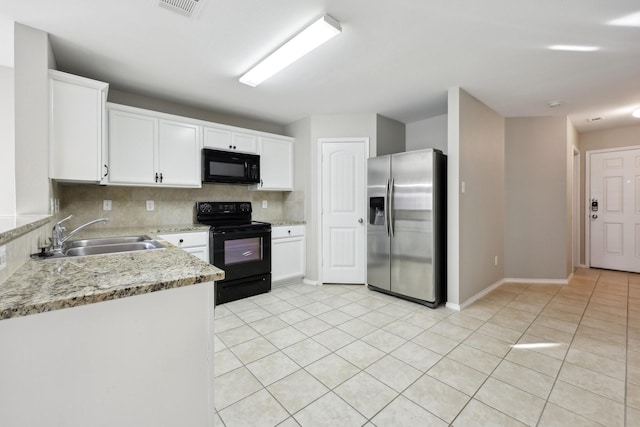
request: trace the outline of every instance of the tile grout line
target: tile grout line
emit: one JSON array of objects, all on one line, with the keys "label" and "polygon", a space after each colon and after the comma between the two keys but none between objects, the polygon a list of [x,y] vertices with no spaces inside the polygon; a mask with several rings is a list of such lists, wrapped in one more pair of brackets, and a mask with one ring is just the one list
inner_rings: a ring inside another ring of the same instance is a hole
[{"label": "tile grout line", "polygon": [[[577,325],[576,326],[576,330],[571,337],[571,342],[569,342],[567,346],[567,350],[562,359],[558,372],[553,380],[553,384],[552,384],[539,416],[535,426],[539,425],[545,410],[546,409],[554,389],[560,378],[560,374],[568,355],[574,340],[577,334],[585,314],[590,303],[597,286],[600,279],[600,273],[598,273],[598,277],[594,283],[590,293],[589,294],[589,298],[585,305]],[[574,412],[564,408],[562,408],[572,413]],[[599,424],[601,423],[595,421]],[[583,415],[577,414],[581,416]],[[588,419],[590,418],[584,417]]]},{"label": "tile grout line", "polygon": [[[319,396],[315,399],[304,406],[294,413],[288,412],[290,411],[283,407],[284,410],[289,414],[289,418],[293,418],[295,422],[294,415],[298,413],[315,402],[328,394],[332,392],[335,394],[334,390],[338,387],[343,384],[350,379],[354,377],[353,376],[346,379],[332,388],[328,388],[328,391]],[[284,348],[281,349],[277,347],[271,342],[260,332],[256,330],[248,323],[238,316],[238,314],[229,309],[229,311],[237,317],[247,326],[251,328],[263,338],[269,342],[273,345],[278,349],[277,351],[264,356],[263,358],[256,359],[256,361],[261,360],[269,356],[278,352],[283,352]],[[304,335],[306,335],[306,339],[311,339],[315,342],[324,347],[324,345],[313,339],[313,336],[309,336],[295,327],[295,324],[300,323],[311,318],[315,318],[324,322],[321,318],[320,320],[317,315],[313,315],[305,311],[307,313],[311,315],[311,317],[307,319],[292,324],[287,323],[287,326],[276,330],[272,332],[290,327],[292,327],[299,331]],[[267,386],[264,386],[255,376],[250,370],[245,363],[238,359],[242,365],[242,367],[246,368],[252,376],[260,385],[262,385],[262,389],[265,389],[274,399],[281,407],[282,405],[278,400],[267,388]],[[297,362],[293,361],[300,369],[297,370],[276,381],[276,382],[288,377],[301,370],[303,370],[316,379],[322,383],[319,379],[315,377],[312,373],[308,372],[304,366],[300,366]],[[371,310],[359,316],[352,316],[352,319],[348,320],[349,321],[354,319],[358,319],[363,316],[369,313],[376,311],[381,308],[394,303],[390,300],[388,303],[376,309],[369,309]],[[347,402],[338,395],[336,396],[339,398],[359,414],[361,414],[367,421],[371,420],[355,408],[348,402]],[[255,392],[250,394],[231,404],[224,408],[225,409],[232,406],[245,399],[257,393],[262,390],[258,390]],[[299,309],[304,311],[303,307],[322,301],[315,300],[315,301],[303,306],[294,306],[294,308],[288,311],[292,311],[296,309]],[[336,350],[337,351],[345,347],[350,344],[346,344],[345,346],[340,347],[335,350],[331,350],[330,353],[323,357],[326,357],[332,354],[342,358],[340,355],[336,354]],[[416,309],[411,311],[411,313],[408,313],[400,318],[396,318],[395,321],[402,319],[413,312],[418,311],[417,309],[421,307],[415,307]],[[349,300],[349,304],[345,304],[345,306],[351,304],[356,303],[361,300],[366,298],[366,296],[356,301]],[[361,339],[354,336],[345,331],[341,331],[353,337],[356,341]],[[332,310],[328,310],[330,311],[335,310],[339,310],[339,308],[335,308],[330,306]],[[297,343],[294,343],[289,346],[285,347],[285,348],[289,348]],[[332,328],[337,328],[338,325],[332,325],[331,324]],[[377,330],[383,329],[372,324],[372,326],[376,326]],[[278,316],[273,314],[269,312],[271,316],[277,317]],[[365,369],[360,369],[360,372],[365,372]],[[298,296],[303,296],[308,293],[300,294]],[[227,346],[227,350],[228,348],[231,352],[231,348]],[[346,291],[342,293],[351,292],[352,291]],[[385,353],[385,355],[390,355],[390,353]],[[240,367],[233,369],[236,370],[240,368]],[[282,299],[279,301],[287,301]],[[250,363],[256,362],[254,360]],[[235,329],[234,327],[230,329]],[[288,356],[285,354],[286,358]],[[384,385],[389,387],[386,384]],[[240,345],[240,343],[236,345]],[[351,362],[346,361],[349,363]],[[369,375],[371,374],[366,373]],[[262,307],[257,307],[260,308]],[[248,311],[250,310],[245,310]],[[319,313],[322,314],[324,313]],[[349,313],[344,313],[347,314]],[[380,313],[383,314],[385,313]],[[345,323],[347,322],[342,322]],[[407,341],[409,340],[404,340]],[[233,350],[232,353],[233,355]],[[224,419],[223,422],[224,424]]]},{"label": "tile grout line", "polygon": [[[454,424],[456,420],[468,405],[475,397],[480,390],[492,376],[493,374],[498,368],[506,359],[507,355],[512,351],[513,347],[511,344],[511,349],[504,354],[497,365],[488,375],[482,383],[473,394],[471,397],[458,413],[450,425]],[[553,296],[544,306],[530,323],[528,327],[521,334],[516,343],[524,336],[529,328],[535,321],[556,296],[560,289],[560,287],[553,295]],[[479,400],[477,400],[481,403],[486,405],[500,413],[520,423],[525,424],[525,423],[510,415],[505,413],[499,409],[494,407]],[[499,313],[510,304],[516,297],[508,303],[503,306],[499,311],[495,313],[488,319],[483,323],[483,325],[488,323],[493,317]],[[536,396],[531,393],[527,391],[513,385],[505,383],[524,392]],[[517,295],[520,296],[533,285],[530,285]],[[539,420],[543,413],[546,402],[545,403],[538,419]],[[519,364],[518,365],[528,369],[531,369],[527,367]],[[495,378],[495,380],[500,381],[499,379]],[[478,332],[482,334],[479,330]],[[483,350],[477,349],[481,351]]]}]

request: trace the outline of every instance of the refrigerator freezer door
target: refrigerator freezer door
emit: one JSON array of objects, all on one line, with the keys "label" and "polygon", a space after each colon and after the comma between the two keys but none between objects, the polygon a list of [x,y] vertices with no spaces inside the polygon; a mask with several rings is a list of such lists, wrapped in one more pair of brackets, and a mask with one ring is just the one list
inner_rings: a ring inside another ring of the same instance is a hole
[{"label": "refrigerator freezer door", "polygon": [[393,184],[391,192],[391,223],[393,234],[391,241],[391,291],[414,298],[430,302],[435,301],[433,258],[434,250],[433,214],[434,154],[432,150],[419,150],[421,151],[396,154],[392,156],[392,166]]},{"label": "refrigerator freezer door", "polygon": [[376,287],[386,290],[390,290],[390,240],[388,230],[388,205],[388,195],[390,175],[390,156],[382,156],[368,159],[368,195],[367,248],[368,253],[367,260],[367,283]]}]

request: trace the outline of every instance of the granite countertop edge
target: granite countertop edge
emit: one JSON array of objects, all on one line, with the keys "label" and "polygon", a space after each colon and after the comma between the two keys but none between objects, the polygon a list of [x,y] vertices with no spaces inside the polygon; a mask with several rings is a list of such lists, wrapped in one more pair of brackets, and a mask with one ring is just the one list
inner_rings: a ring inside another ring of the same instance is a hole
[{"label": "granite countertop edge", "polygon": [[[137,233],[149,234],[164,244],[166,249],[40,260],[36,259],[29,260],[0,285],[0,320],[13,318],[144,294],[224,279],[224,272],[216,267],[195,257],[159,238],[157,234],[173,232],[201,231],[208,229],[197,226],[145,227],[137,228]],[[102,235],[118,235],[118,230],[111,230]]]},{"label": "granite countertop edge", "polygon": [[[0,227],[0,245],[3,245],[20,237],[34,230],[51,221],[53,217],[52,215],[25,215],[27,216],[0,217],[0,220],[8,220],[13,225],[9,226]],[[17,225],[18,222],[25,222],[21,225]]]}]

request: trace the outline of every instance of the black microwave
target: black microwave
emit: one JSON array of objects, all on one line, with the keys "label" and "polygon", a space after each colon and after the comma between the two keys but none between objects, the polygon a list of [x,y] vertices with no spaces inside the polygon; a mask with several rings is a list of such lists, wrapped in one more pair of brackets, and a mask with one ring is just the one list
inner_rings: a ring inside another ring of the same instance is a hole
[{"label": "black microwave", "polygon": [[203,166],[202,171],[202,182],[207,183],[256,184],[260,182],[260,155],[224,151],[220,150],[204,149],[202,151]]}]

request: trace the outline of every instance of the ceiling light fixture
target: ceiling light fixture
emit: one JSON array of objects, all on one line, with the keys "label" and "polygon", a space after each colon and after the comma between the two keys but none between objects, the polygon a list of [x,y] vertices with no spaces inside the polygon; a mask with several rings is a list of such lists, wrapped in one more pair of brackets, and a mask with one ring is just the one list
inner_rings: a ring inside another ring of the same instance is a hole
[{"label": "ceiling light fixture", "polygon": [[640,27],[640,12],[637,12],[630,14],[617,19],[612,20],[608,22],[609,25],[620,26],[636,27]]},{"label": "ceiling light fixture", "polygon": [[324,15],[299,33],[251,69],[238,80],[242,83],[254,87],[275,74],[295,61],[335,36],[341,32],[341,28],[340,23],[329,15]]},{"label": "ceiling light fixture", "polygon": [[632,116],[636,118],[640,118],[640,109],[637,109],[632,112]]},{"label": "ceiling light fixture", "polygon": [[548,49],[553,50],[565,51],[580,52],[589,52],[598,51],[600,48],[596,46],[574,45],[553,45],[548,47]]},{"label": "ceiling light fixture", "polygon": [[560,100],[551,100],[553,101],[549,101],[547,104],[549,108],[555,108],[560,106],[564,103]]}]

